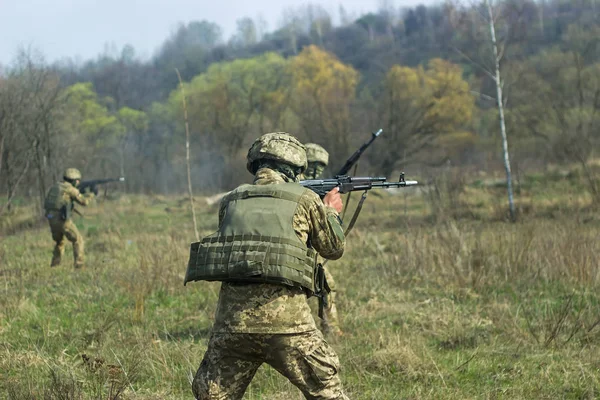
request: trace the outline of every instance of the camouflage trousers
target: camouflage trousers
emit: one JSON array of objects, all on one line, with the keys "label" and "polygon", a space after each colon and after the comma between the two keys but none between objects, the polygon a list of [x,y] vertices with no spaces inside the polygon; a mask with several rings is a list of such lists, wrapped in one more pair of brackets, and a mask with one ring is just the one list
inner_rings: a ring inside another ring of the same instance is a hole
[{"label": "camouflage trousers", "polygon": [[283,375],[303,393],[306,399],[335,400],[346,400],[338,373],[339,367],[338,357],[319,331],[315,331],[296,334],[279,334],[213,333],[209,342],[207,350],[193,381],[193,392],[197,400],[232,400],[241,399],[259,367],[265,362]]},{"label": "camouflage trousers", "polygon": [[56,243],[54,248],[51,266],[56,266],[61,263],[61,259],[65,249],[66,239],[70,241],[73,245],[74,264],[76,268],[82,267],[84,263],[84,242],[82,237],[74,223],[70,219],[64,220],[54,217],[48,219],[53,239]]},{"label": "camouflage trousers", "polygon": [[324,270],[327,282],[331,290],[327,297],[328,305],[324,308],[323,319],[321,319],[321,329],[323,333],[328,334],[332,334],[340,337],[343,333],[339,326],[339,322],[336,304],[336,285],[333,277],[329,271],[326,267]]}]

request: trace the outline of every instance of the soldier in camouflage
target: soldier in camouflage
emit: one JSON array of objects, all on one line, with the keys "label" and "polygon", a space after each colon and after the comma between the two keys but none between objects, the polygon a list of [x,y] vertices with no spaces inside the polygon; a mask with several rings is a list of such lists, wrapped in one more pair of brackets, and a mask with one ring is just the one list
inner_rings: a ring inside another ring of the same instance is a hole
[{"label": "soldier in camouflage", "polygon": [[58,182],[50,188],[45,200],[45,213],[50,225],[53,240],[56,242],[51,263],[52,267],[59,265],[65,248],[65,238],[73,244],[74,263],[76,269],[84,266],[84,243],[83,238],[75,225],[70,218],[75,202],[86,207],[93,197],[93,193],[83,196],[77,188],[81,180],[81,175],[80,171],[74,168],[69,168],[65,170],[62,182]]},{"label": "soldier in camouflage", "polygon": [[287,378],[309,399],[346,399],[338,373],[340,367],[338,357],[316,326],[306,299],[314,289],[314,260],[317,253],[328,260],[342,257],[345,241],[339,218],[342,202],[337,188],[326,195],[323,201],[313,192],[296,183],[307,167],[305,147],[292,136],[285,133],[269,133],[258,138],[248,152],[247,168],[255,176],[253,185],[242,185],[226,195],[220,204],[218,232],[192,245],[185,282],[199,280],[222,281],[214,325],[208,347],[192,383],[195,399],[242,399],[246,389],[261,364],[267,363]]},{"label": "soldier in camouflage", "polygon": [[[342,336],[344,332],[340,329],[336,303],[336,294],[337,296],[336,284],[328,268],[324,270],[327,283],[331,291],[328,296],[327,306],[323,311],[323,318],[321,321],[321,329],[323,333],[338,336]],[[306,179],[317,179],[321,176],[328,164],[329,158],[329,153],[320,145],[313,143],[305,143],[308,165],[304,175]]]},{"label": "soldier in camouflage", "polygon": [[307,168],[304,174],[306,179],[318,179],[323,173],[328,164],[329,158],[329,153],[321,146],[317,144],[313,143],[305,143],[307,158]]}]

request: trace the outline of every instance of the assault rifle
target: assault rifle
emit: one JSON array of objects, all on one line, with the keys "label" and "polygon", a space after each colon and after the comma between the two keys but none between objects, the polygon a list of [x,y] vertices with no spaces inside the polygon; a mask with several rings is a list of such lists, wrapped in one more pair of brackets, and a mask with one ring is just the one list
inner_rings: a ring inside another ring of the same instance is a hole
[{"label": "assault rifle", "polygon": [[98,185],[104,184],[112,182],[124,182],[126,178],[122,177],[117,178],[113,178],[103,179],[81,181],[78,188],[81,193],[91,192],[98,196]]},{"label": "assault rifle", "polygon": [[334,178],[329,179],[301,180],[299,183],[303,186],[315,192],[322,198],[330,191],[338,186],[341,194],[356,191],[367,191],[373,189],[386,189],[418,185],[418,181],[406,181],[404,177],[404,173],[401,173],[399,181],[395,182],[387,182],[386,177],[365,177],[337,176]]},{"label": "assault rifle", "polygon": [[366,142],[362,144],[360,148],[349,158],[344,165],[338,172],[335,176],[344,176],[348,174],[350,170],[356,163],[358,161],[362,154],[374,141],[382,132],[382,128],[377,131],[372,133],[372,137]]},{"label": "assault rifle", "polygon": [[[345,231],[345,237],[349,234],[356,222],[362,208],[364,202],[367,196],[367,192],[372,189],[384,189],[411,186],[417,185],[418,181],[406,181],[404,177],[404,173],[400,173],[400,178],[398,182],[387,182],[386,177],[365,177],[337,176],[331,179],[303,180],[299,182],[302,186],[313,191],[322,198],[331,190],[338,187],[340,193],[348,193],[354,191],[364,191],[352,218]],[[324,310],[328,305],[328,295],[330,289],[325,276],[324,267],[327,261],[326,259],[325,262],[317,264],[316,280],[315,287],[315,294],[319,299],[319,309],[318,314],[320,318],[324,318]]]}]

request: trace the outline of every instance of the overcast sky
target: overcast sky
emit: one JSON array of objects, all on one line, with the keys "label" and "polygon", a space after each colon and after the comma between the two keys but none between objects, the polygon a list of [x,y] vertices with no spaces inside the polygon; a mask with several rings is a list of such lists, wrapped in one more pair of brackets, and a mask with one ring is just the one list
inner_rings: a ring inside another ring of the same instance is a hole
[{"label": "overcast sky", "polygon": [[[107,47],[120,49],[126,44],[133,45],[138,55],[149,58],[178,23],[204,19],[215,22],[222,27],[227,38],[234,32],[237,19],[244,17],[262,17],[267,23],[269,32],[278,27],[284,9],[305,5],[305,0],[0,0],[0,63],[6,64],[13,59],[19,46],[30,46],[42,52],[48,61],[70,58],[80,61],[95,57]],[[323,7],[337,20],[340,3],[351,13],[359,14],[378,9],[383,0],[312,0]],[[386,0],[397,7],[432,3],[436,0]]]}]

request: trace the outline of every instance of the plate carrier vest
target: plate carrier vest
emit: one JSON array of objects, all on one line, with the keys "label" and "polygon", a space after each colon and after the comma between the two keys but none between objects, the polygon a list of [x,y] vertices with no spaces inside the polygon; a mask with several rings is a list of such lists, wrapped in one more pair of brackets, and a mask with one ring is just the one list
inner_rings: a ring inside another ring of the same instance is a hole
[{"label": "plate carrier vest", "polygon": [[222,200],[228,204],[219,231],[191,245],[189,262],[184,283],[197,280],[249,283],[272,283],[304,288],[312,294],[314,290],[314,263],[316,252],[299,239],[293,228],[293,218],[300,198],[308,189],[294,183],[264,185],[243,185],[234,190]]},{"label": "plate carrier vest", "polygon": [[73,207],[71,200],[67,201],[65,198],[65,193],[68,189],[71,184],[66,182],[58,182],[50,188],[47,195],[45,199],[44,206],[46,213],[53,211],[60,211],[63,220],[70,218],[71,210]]}]

